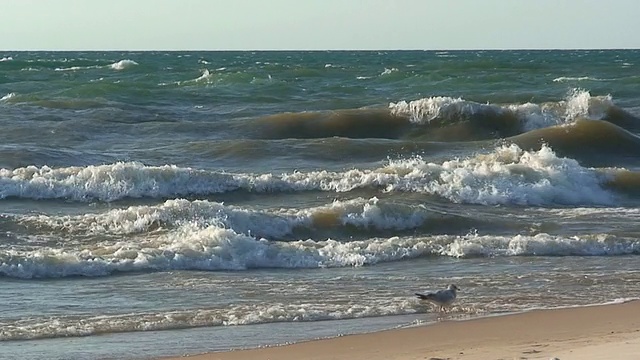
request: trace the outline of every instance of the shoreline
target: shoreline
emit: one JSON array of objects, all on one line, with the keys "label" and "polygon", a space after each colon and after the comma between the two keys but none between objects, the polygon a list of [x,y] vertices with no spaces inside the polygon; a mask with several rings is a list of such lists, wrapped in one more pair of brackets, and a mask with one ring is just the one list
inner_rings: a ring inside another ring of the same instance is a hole
[{"label": "shoreline", "polygon": [[384,359],[467,359],[471,360],[490,359],[611,359],[636,359],[640,349],[640,316],[633,316],[640,313],[640,299],[621,303],[542,310],[532,310],[518,313],[494,315],[468,319],[452,319],[434,323],[339,337],[306,341],[290,344],[251,349],[207,353],[194,355],[163,357],[163,360],[187,359],[191,360],[306,359],[324,360],[333,359],[367,360]]}]

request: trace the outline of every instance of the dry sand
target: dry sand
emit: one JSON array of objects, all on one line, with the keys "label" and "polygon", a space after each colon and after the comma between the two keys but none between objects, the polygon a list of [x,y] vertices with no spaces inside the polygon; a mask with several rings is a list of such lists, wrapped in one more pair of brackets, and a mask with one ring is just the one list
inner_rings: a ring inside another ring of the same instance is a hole
[{"label": "dry sand", "polygon": [[444,321],[430,325],[305,342],[290,345],[258,349],[211,353],[186,357],[190,360],[267,360],[317,360],[340,359],[358,360],[461,359],[559,359],[563,360],[574,359],[589,360],[598,359],[633,360],[640,359],[640,300],[621,304],[551,310],[542,310],[510,315],[498,316],[461,321]]}]

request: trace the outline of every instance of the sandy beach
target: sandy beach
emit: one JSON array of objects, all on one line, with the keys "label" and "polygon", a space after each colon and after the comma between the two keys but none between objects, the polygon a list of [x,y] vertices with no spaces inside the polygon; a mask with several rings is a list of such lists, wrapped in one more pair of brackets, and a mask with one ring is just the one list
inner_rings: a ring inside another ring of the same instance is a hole
[{"label": "sandy beach", "polygon": [[442,321],[436,324],[321,340],[267,348],[202,354],[186,357],[192,360],[213,360],[274,359],[285,360],[312,359],[316,360],[343,359],[357,360],[394,359],[406,360],[413,359],[555,359],[637,359],[640,353],[640,300],[619,304],[549,310],[539,310],[516,314],[490,317],[461,321]]}]

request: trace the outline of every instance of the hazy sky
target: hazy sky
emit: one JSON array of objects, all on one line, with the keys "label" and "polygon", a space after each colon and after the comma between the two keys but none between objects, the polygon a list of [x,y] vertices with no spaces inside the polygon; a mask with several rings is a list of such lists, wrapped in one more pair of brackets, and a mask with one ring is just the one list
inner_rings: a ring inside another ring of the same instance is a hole
[{"label": "hazy sky", "polygon": [[548,48],[640,48],[640,0],[348,0],[0,0],[0,50],[98,50],[131,49],[145,50],[160,49],[226,50],[235,49],[477,49]]}]

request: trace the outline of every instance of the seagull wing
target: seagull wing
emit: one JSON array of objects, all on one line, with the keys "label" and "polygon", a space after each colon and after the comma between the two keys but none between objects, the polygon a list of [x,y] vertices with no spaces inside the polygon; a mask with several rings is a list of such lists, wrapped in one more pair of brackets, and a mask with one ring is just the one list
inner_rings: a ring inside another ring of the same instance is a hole
[{"label": "seagull wing", "polygon": [[419,293],[415,293],[415,294],[419,299],[424,300],[433,300],[433,299],[435,295],[434,293],[425,293],[427,294]]},{"label": "seagull wing", "polygon": [[450,303],[454,301],[456,297],[456,293],[450,290],[441,290],[437,292],[433,296],[438,302],[443,303]]}]

